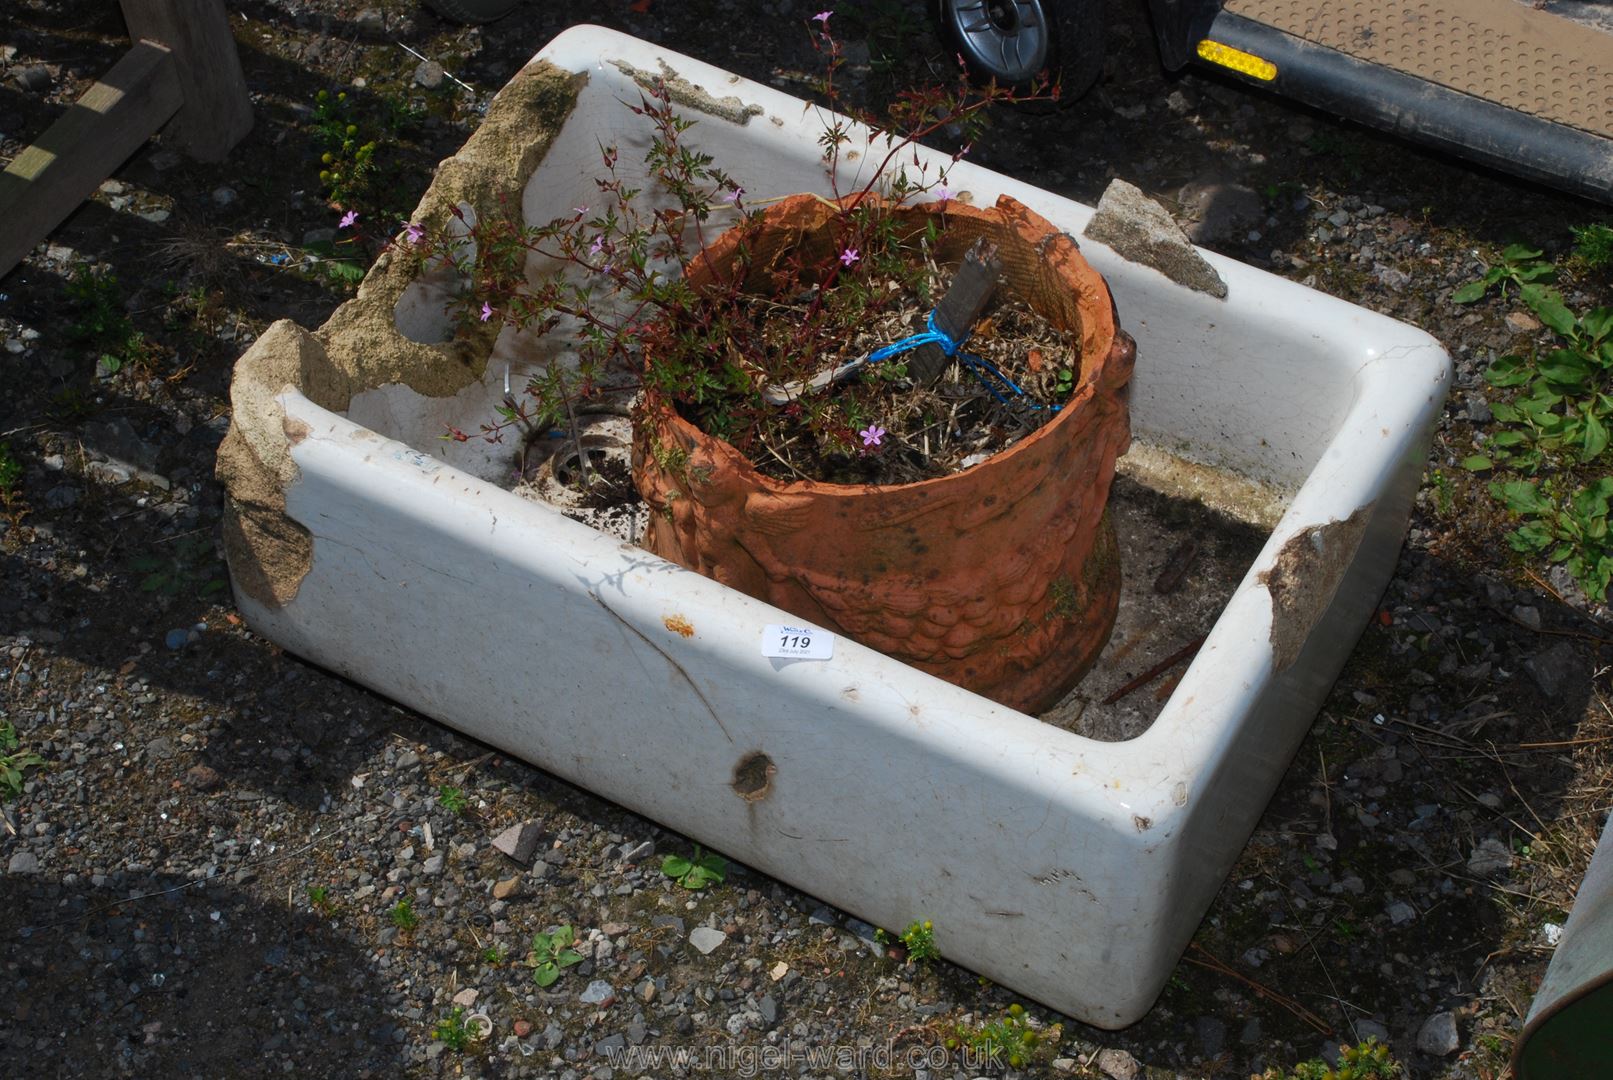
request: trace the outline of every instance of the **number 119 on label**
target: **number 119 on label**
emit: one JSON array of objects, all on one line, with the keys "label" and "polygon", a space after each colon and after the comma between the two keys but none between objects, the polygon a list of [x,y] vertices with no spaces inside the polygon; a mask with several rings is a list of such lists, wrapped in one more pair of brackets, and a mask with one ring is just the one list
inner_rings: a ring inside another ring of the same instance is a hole
[{"label": "number 119 on label", "polygon": [[829,659],[833,656],[834,635],[816,628],[770,624],[765,627],[762,638],[762,656],[773,658],[812,659]]}]

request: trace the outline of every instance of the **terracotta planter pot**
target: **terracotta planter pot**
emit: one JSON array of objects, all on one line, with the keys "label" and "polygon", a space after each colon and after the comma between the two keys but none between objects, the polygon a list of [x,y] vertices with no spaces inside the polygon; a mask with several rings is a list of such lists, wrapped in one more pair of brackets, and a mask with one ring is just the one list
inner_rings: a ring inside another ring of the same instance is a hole
[{"label": "terracotta planter pot", "polygon": [[[779,481],[763,476],[733,447],[700,431],[659,400],[649,400],[635,439],[634,478],[653,515],[643,544],[654,553],[940,677],[1028,713],[1040,712],[1059,701],[1094,662],[1112,630],[1120,587],[1120,567],[1113,529],[1104,513],[1116,458],[1130,442],[1126,392],[1136,347],[1118,325],[1109,291],[1068,236],[1007,196],[987,211],[949,203],[937,261],[955,266],[978,235],[992,236],[1004,262],[1004,284],[1057,326],[1081,337],[1079,382],[1055,419],[1017,444],[958,474],[916,483],[888,486]],[[757,254],[747,286],[766,290],[775,261],[794,251],[832,244],[822,200],[799,195],[769,211],[770,232],[753,246]],[[734,257],[731,232],[712,245],[710,262],[721,267]],[[919,227],[940,209],[931,204],[899,210]]]}]

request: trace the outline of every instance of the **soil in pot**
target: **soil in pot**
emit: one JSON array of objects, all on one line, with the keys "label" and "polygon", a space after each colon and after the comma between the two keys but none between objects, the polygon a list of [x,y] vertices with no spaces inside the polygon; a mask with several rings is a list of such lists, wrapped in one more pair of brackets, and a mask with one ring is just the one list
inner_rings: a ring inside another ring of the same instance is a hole
[{"label": "soil in pot", "polygon": [[[1103,514],[1117,456],[1130,440],[1125,401],[1134,349],[1118,327],[1107,288],[1065,235],[1015,201],[1005,198],[994,208],[920,206],[897,209],[920,229],[943,212],[948,218],[934,245],[936,262],[954,266],[977,237],[990,236],[1003,258],[1005,290],[1079,344],[1079,372],[1059,412],[992,456],[951,475],[887,485],[779,479],[766,475],[737,447],[703,430],[651,389],[635,433],[635,480],[652,514],[643,544],[651,551],[880,651],[1025,712],[1039,712],[1062,697],[1085,671],[1109,638],[1121,583],[1113,526]],[[823,264],[812,249],[833,243],[823,200],[801,195],[770,210],[771,230],[751,237],[746,287],[770,297],[777,266]],[[723,272],[739,246],[720,237],[689,276]]]}]

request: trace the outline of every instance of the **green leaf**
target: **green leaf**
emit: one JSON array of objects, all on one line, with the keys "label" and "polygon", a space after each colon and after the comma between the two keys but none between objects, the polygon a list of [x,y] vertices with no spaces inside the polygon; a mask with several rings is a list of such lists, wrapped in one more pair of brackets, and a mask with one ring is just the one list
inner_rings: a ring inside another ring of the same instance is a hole
[{"label": "green leaf", "polygon": [[1532,368],[1522,357],[1515,354],[1509,354],[1499,358],[1487,367],[1484,373],[1485,380],[1497,387],[1509,387],[1523,385],[1532,377]]},{"label": "green leaf", "polygon": [[1571,502],[1576,512],[1582,517],[1588,519],[1605,519],[1609,512],[1609,502],[1613,495],[1613,479],[1605,477],[1596,483],[1578,491],[1573,495]]},{"label": "green leaf", "polygon": [[1501,256],[1502,260],[1509,263],[1516,263],[1540,258],[1543,254],[1542,249],[1535,249],[1522,244],[1511,244],[1504,249]]},{"label": "green leaf", "polygon": [[555,947],[562,948],[571,945],[577,939],[572,925],[568,924],[558,928],[551,937]]},{"label": "green leaf", "polygon": [[1497,497],[1513,512],[1521,514],[1539,515],[1549,512],[1551,508],[1550,502],[1543,498],[1533,482],[1520,480],[1498,485]]},{"label": "green leaf", "polygon": [[1486,280],[1480,279],[1468,283],[1452,293],[1451,300],[1459,304],[1467,304],[1475,302],[1483,297],[1486,293],[1488,284]]},{"label": "green leaf", "polygon": [[1537,522],[1532,522],[1519,528],[1508,537],[1509,544],[1520,553],[1531,554],[1541,551],[1551,544],[1554,538],[1544,526]]},{"label": "green leaf", "polygon": [[1524,268],[1517,273],[1518,280],[1525,283],[1537,281],[1555,281],[1556,268],[1549,265],[1543,264]]},{"label": "green leaf", "polygon": [[1585,385],[1595,373],[1596,368],[1586,356],[1574,350],[1561,349],[1554,350],[1538,368],[1539,374],[1551,382],[1578,389]]},{"label": "green leaf", "polygon": [[558,980],[562,971],[552,962],[547,961],[538,965],[534,972],[534,981],[541,987],[548,987]]},{"label": "green leaf", "polygon": [[1613,308],[1603,307],[1592,310],[1581,317],[1580,324],[1583,331],[1594,341],[1600,341],[1613,331]]},{"label": "green leaf", "polygon": [[690,872],[693,865],[689,859],[680,856],[668,855],[664,859],[661,868],[664,875],[680,879]]},{"label": "green leaf", "polygon": [[1609,435],[1607,427],[1596,415],[1587,413],[1583,418],[1584,430],[1582,438],[1581,461],[1588,462],[1595,459],[1605,451],[1609,442]]},{"label": "green leaf", "polygon": [[535,934],[532,941],[532,948],[534,952],[546,957],[553,953],[555,947],[550,935],[541,932]]},{"label": "green leaf", "polygon": [[1522,417],[1513,405],[1505,403],[1492,403],[1491,408],[1492,415],[1495,420],[1504,423],[1517,423]]},{"label": "green leaf", "polygon": [[1544,324],[1562,336],[1567,337],[1572,335],[1577,320],[1563,303],[1560,294],[1555,290],[1534,284],[1524,285],[1521,294],[1523,299],[1534,311]]},{"label": "green leaf", "polygon": [[694,866],[681,879],[680,883],[688,890],[699,890],[712,883],[712,878],[708,871],[700,866]]},{"label": "green leaf", "polygon": [[571,966],[582,962],[583,958],[578,952],[567,949],[558,953],[554,958],[554,962],[558,967],[563,968]]},{"label": "green leaf", "polygon": [[1466,469],[1470,471],[1484,471],[1494,468],[1494,463],[1491,458],[1483,455],[1473,455],[1464,459],[1461,464]]}]

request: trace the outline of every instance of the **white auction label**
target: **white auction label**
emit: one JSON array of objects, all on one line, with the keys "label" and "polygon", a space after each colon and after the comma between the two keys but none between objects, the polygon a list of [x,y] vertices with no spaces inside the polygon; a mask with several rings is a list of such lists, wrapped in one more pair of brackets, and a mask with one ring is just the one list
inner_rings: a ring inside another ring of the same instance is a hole
[{"label": "white auction label", "polygon": [[829,659],[833,656],[834,634],[814,628],[769,624],[764,629],[762,643],[762,656],[772,658],[813,659],[824,660]]}]

